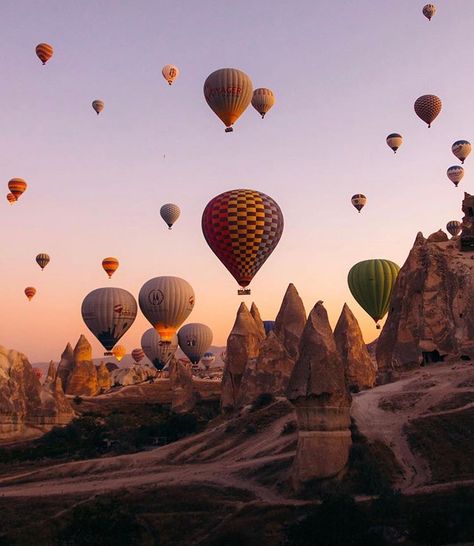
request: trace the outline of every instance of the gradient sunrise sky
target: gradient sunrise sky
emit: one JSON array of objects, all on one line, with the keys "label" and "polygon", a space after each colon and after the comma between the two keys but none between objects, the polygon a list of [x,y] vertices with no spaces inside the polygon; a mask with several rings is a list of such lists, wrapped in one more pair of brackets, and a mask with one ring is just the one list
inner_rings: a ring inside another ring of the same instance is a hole
[{"label": "gradient sunrise sky", "polygon": [[[474,75],[466,53],[474,49],[474,2],[467,0],[437,0],[438,13],[430,23],[421,13],[424,2],[411,0],[296,0],[120,0],[2,0],[0,11],[2,50],[0,101],[3,132],[1,171],[5,195],[10,177],[25,177],[30,187],[18,203],[11,207],[3,197],[0,203],[0,344],[26,352],[32,362],[58,358],[67,341],[75,342],[81,333],[87,334],[97,357],[104,351],[81,320],[80,307],[85,294],[100,286],[120,286],[137,296],[144,281],[159,275],[179,275],[193,284],[197,303],[187,322],[204,322],[214,330],[214,345],[224,345],[240,302],[235,281],[209,249],[200,228],[202,210],[214,195],[239,186],[264,191],[278,202],[285,216],[285,229],[279,245],[253,281],[250,302],[255,300],[264,319],[274,319],[289,281],[295,284],[309,311],[317,300],[324,300],[334,326],[345,300],[356,314],[368,342],[378,335],[371,320],[352,298],[346,283],[348,269],[359,260],[380,257],[403,263],[419,229],[427,235],[460,216],[463,190],[474,192],[471,157],[466,162],[464,179],[457,189],[446,178],[447,167],[459,163],[450,151],[453,140],[473,139]],[[207,74],[222,66],[244,69],[256,87],[270,87],[276,94],[276,104],[263,122],[250,106],[229,135],[205,102],[202,89]],[[414,115],[413,104],[418,95],[434,93],[443,99],[443,111],[430,130]],[[165,202],[178,203],[183,214],[173,230],[168,231],[158,212]],[[141,313],[121,342],[132,351],[149,325]],[[44,68],[33,52],[37,43],[45,41],[54,45],[55,55]],[[103,256],[117,256],[122,264],[110,282],[100,267]],[[171,88],[161,76],[161,67],[168,63],[177,64],[182,74]],[[389,132],[401,132],[406,140],[396,157],[384,143]],[[350,197],[362,191],[369,201],[360,216],[351,206]],[[51,262],[42,273],[33,258],[40,252],[51,254]],[[105,111],[98,117],[90,107],[93,99],[105,100]],[[37,296],[29,304],[22,290],[30,284],[37,288]]]}]

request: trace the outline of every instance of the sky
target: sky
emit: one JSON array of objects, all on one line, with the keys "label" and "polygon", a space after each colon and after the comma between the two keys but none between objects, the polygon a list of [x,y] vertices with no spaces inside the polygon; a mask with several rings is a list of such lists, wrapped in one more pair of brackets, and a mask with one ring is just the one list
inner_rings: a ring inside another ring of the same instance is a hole
[{"label": "sky", "polygon": [[[369,258],[386,258],[402,265],[419,230],[426,236],[461,216],[463,191],[474,192],[469,158],[465,165],[466,175],[457,189],[446,177],[446,168],[457,163],[450,146],[457,139],[473,140],[474,70],[466,53],[474,49],[474,3],[470,0],[437,0],[438,12],[430,23],[422,14],[423,0],[338,0],[258,0],[93,0],[3,0],[0,7],[2,46],[0,101],[3,132],[0,169],[6,195],[8,179],[22,176],[28,183],[28,190],[14,207],[0,199],[0,344],[26,353],[32,362],[58,358],[68,340],[74,344],[82,332],[92,341],[95,357],[104,351],[82,321],[80,310],[83,298],[96,287],[119,286],[137,296],[141,286],[152,277],[171,274],[186,279],[194,288],[197,303],[187,322],[206,322],[214,332],[213,345],[224,345],[240,302],[235,281],[205,243],[200,226],[203,208],[212,197],[228,189],[249,188],[264,192],[279,202],[286,224],[280,243],[252,282],[248,305],[255,301],[264,320],[274,319],[289,281],[295,284],[309,312],[318,299],[324,301],[333,327],[345,301],[354,311],[368,343],[378,335],[373,323],[349,293],[346,278],[351,265]],[[277,102],[264,121],[250,105],[229,135],[204,100],[202,88],[207,75],[221,67],[236,67],[248,73],[255,87],[271,87]],[[443,110],[430,129],[414,114],[413,103],[419,95],[434,93],[443,100]],[[121,341],[131,352],[149,326],[141,313]],[[158,215],[162,203],[176,202],[183,213],[171,232]],[[33,51],[39,41],[53,44],[54,57],[43,67]],[[110,282],[100,266],[103,257],[116,256],[122,264]],[[169,88],[160,69],[168,63],[178,65],[182,74]],[[405,143],[395,156],[384,141],[390,132],[402,132]],[[369,200],[361,215],[351,206],[350,197],[363,192]],[[51,255],[51,262],[42,273],[33,258],[42,251]],[[90,105],[95,98],[105,101],[105,110],[97,117]],[[29,303],[22,290],[32,284],[38,291]]]}]

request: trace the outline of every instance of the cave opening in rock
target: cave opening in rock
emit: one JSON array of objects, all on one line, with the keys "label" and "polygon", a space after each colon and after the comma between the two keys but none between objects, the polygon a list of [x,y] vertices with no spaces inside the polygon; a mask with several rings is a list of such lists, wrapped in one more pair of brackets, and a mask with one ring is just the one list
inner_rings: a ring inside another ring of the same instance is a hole
[{"label": "cave opening in rock", "polygon": [[422,352],[423,359],[423,363],[426,364],[432,363],[441,362],[445,359],[444,358],[438,351],[439,350],[436,350],[432,351],[426,351]]}]

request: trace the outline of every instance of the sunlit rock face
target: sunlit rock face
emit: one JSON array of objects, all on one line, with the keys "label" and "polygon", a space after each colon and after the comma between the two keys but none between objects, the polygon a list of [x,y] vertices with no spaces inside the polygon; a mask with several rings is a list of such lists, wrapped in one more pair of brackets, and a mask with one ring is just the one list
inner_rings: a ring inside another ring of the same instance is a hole
[{"label": "sunlit rock face", "polygon": [[70,343],[68,343],[65,348],[61,356],[61,358],[57,368],[57,375],[61,380],[63,390],[66,391],[68,379],[74,364],[74,354],[73,349]]},{"label": "sunlit rock face", "polygon": [[81,335],[74,349],[73,356],[73,365],[67,380],[67,384],[65,392],[69,395],[90,396],[96,395],[99,391],[99,388],[96,368],[92,360],[92,347],[85,337]]},{"label": "sunlit rock face", "polygon": [[262,334],[245,304],[241,303],[237,313],[236,320],[227,340],[226,359],[223,375],[222,385],[221,404],[224,411],[230,411],[236,407],[241,385],[243,375],[248,362],[258,356],[261,343],[263,339]]},{"label": "sunlit rock face", "polygon": [[275,334],[279,337],[291,358],[296,360],[298,356],[299,346],[302,333],[306,323],[306,312],[302,301],[294,285],[290,283],[287,289],[275,321],[274,330]]},{"label": "sunlit rock face", "polygon": [[111,375],[105,363],[101,362],[99,366],[96,367],[97,373],[97,377],[98,387],[100,392],[106,391],[110,389],[112,385]]},{"label": "sunlit rock face", "polygon": [[74,413],[69,403],[64,396],[62,389],[54,384],[43,387],[36,376],[30,363],[25,355],[14,350],[8,350],[0,345],[0,434],[20,433],[29,427],[37,427],[45,430],[54,425],[60,425],[68,422],[73,418]]},{"label": "sunlit rock face", "polygon": [[110,372],[111,376],[111,382],[113,386],[125,386],[139,384],[148,381],[157,377],[158,373],[156,369],[148,366],[132,365],[133,366],[121,368],[117,367]]},{"label": "sunlit rock face", "polygon": [[376,355],[378,367],[378,375],[377,382],[381,383],[389,381],[397,376],[398,372],[418,366],[423,363],[462,358],[474,358],[474,252],[460,252],[458,239],[451,240],[437,232],[426,239],[419,233],[405,263],[401,269],[395,285],[388,317],[377,344]]},{"label": "sunlit rock face", "polygon": [[253,301],[250,310],[250,312],[255,321],[256,324],[262,338],[266,337],[265,329],[259,310],[257,306]]},{"label": "sunlit rock face", "polygon": [[261,394],[268,393],[278,396],[285,395],[288,384],[295,362],[289,355],[282,343],[272,330],[268,335],[261,343],[258,357],[248,361],[243,376],[237,403],[238,407],[251,403]]},{"label": "sunlit rock face", "polygon": [[346,383],[351,392],[357,392],[374,386],[376,377],[376,366],[370,355],[364,342],[361,330],[357,321],[347,304],[344,304],[342,311],[334,331],[335,342],[344,366]]},{"label": "sunlit rock face", "polygon": [[182,362],[173,357],[172,358],[169,364],[169,376],[172,393],[172,398],[171,409],[176,413],[187,413],[193,410],[199,398],[198,394],[194,387],[192,375],[192,369],[191,364]]},{"label": "sunlit rock face", "polygon": [[318,302],[310,313],[302,335],[299,350],[299,356],[290,379],[287,394],[289,400],[295,406],[298,425],[298,439],[297,450],[292,469],[292,482],[295,490],[299,490],[308,482],[324,482],[338,478],[347,466],[351,443],[350,424],[350,409],[351,401],[345,380],[344,367],[338,352],[325,308]]}]

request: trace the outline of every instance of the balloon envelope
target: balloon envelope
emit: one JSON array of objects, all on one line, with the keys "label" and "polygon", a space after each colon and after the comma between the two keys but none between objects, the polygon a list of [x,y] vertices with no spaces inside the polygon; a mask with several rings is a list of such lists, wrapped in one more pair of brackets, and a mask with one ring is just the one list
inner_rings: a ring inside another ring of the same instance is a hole
[{"label": "balloon envelope", "polygon": [[461,231],[461,222],[452,220],[454,221],[449,221],[446,226],[447,231],[454,237],[458,235]]},{"label": "balloon envelope", "polygon": [[203,364],[204,365],[207,370],[213,362],[214,362],[216,358],[213,352],[206,352],[201,359],[201,364]]},{"label": "balloon envelope", "polygon": [[27,188],[27,184],[25,180],[21,178],[12,178],[8,183],[8,187],[10,191],[15,197],[17,199],[25,192]]},{"label": "balloon envelope", "polygon": [[116,345],[112,350],[112,354],[114,355],[118,362],[120,362],[126,354],[126,350],[125,346],[121,345]]},{"label": "balloon envelope", "polygon": [[452,146],[452,153],[461,161],[462,165],[469,154],[470,154],[472,147],[470,142],[465,140],[459,140],[454,142]]},{"label": "balloon envelope", "polygon": [[442,107],[442,102],[440,98],[434,95],[423,95],[416,100],[414,106],[415,111],[419,118],[421,119],[431,127],[431,124],[441,111]]},{"label": "balloon envelope", "polygon": [[168,226],[169,229],[171,229],[173,225],[178,219],[180,215],[180,209],[176,204],[168,203],[163,205],[160,209],[160,214],[162,218]]},{"label": "balloon envelope", "polygon": [[263,119],[268,111],[272,108],[275,102],[275,98],[274,94],[270,89],[264,88],[257,88],[253,92],[251,104],[255,109],[260,114]]},{"label": "balloon envelope", "polygon": [[42,62],[44,66],[48,60],[53,56],[53,47],[49,44],[45,43],[41,43],[36,46],[36,54]]},{"label": "balloon envelope", "polygon": [[376,323],[385,316],[389,308],[393,287],[400,269],[398,265],[391,261],[382,259],[373,259],[360,262],[354,265],[350,270],[348,276],[348,283],[351,293],[364,310],[373,318]]},{"label": "balloon envelope", "polygon": [[182,278],[170,276],[163,276],[151,279],[144,284],[141,289],[139,295],[139,305],[142,312],[147,319],[159,334],[163,342],[171,342],[173,336],[177,330],[190,314],[194,306],[195,298],[194,292],[190,284]]},{"label": "balloon envelope", "polygon": [[396,153],[399,148],[402,145],[403,141],[403,136],[397,133],[390,133],[386,138],[386,142],[389,147]]},{"label": "balloon envelope", "polygon": [[26,287],[24,291],[25,294],[29,301],[33,298],[36,293],[36,289],[33,287]]},{"label": "balloon envelope", "polygon": [[276,247],[281,237],[284,225],[283,214],[278,204],[270,197],[258,191],[246,189],[238,189],[225,192],[213,198],[206,207],[202,216],[202,228],[205,239],[212,250],[236,280],[241,287],[246,287]]},{"label": "balloon envelope", "polygon": [[137,315],[137,304],[133,295],[124,289],[111,287],[104,287],[92,291],[84,298],[81,309],[82,317],[86,325],[107,351],[111,350],[132,325]]},{"label": "balloon envelope", "polygon": [[207,325],[199,323],[192,323],[182,326],[178,332],[178,341],[181,349],[193,364],[197,364],[201,358],[211,345],[213,337],[212,330]]},{"label": "balloon envelope", "polygon": [[49,255],[44,253],[41,253],[36,256],[36,261],[41,268],[43,270],[50,261],[50,259]]},{"label": "balloon envelope", "polygon": [[166,366],[175,353],[178,347],[178,339],[176,334],[172,337],[170,342],[166,343],[161,340],[160,336],[154,328],[149,328],[143,335],[141,339],[141,345],[143,350],[156,369],[161,370]]},{"label": "balloon envelope", "polygon": [[97,115],[103,110],[105,105],[103,101],[101,100],[95,100],[92,102],[92,106]]},{"label": "balloon envelope", "polygon": [[447,175],[450,181],[457,187],[459,183],[462,179],[464,175],[464,168],[458,165],[454,165],[456,166],[451,166],[447,171]]},{"label": "balloon envelope", "polygon": [[367,199],[364,194],[356,194],[352,196],[351,201],[352,204],[358,211],[360,214],[361,209],[366,205]]},{"label": "balloon envelope", "polygon": [[165,79],[168,83],[171,86],[174,81],[180,74],[179,68],[173,65],[169,64],[164,66],[162,70],[162,74]]},{"label": "balloon envelope", "polygon": [[134,350],[133,348],[131,355],[133,359],[137,364],[145,357],[145,353],[142,348],[135,348]]},{"label": "balloon envelope", "polygon": [[102,260],[102,266],[104,270],[107,274],[109,278],[110,279],[119,266],[119,262],[117,258],[113,257],[107,257]]},{"label": "balloon envelope", "polygon": [[9,203],[12,204],[16,202],[17,200],[17,199],[12,193],[8,193],[6,197]]},{"label": "balloon envelope", "polygon": [[428,3],[430,4],[426,4],[423,8],[422,11],[425,17],[430,21],[432,17],[436,14],[437,9],[435,5],[431,3]]},{"label": "balloon envelope", "polygon": [[252,99],[253,86],[251,80],[245,73],[240,70],[232,68],[222,68],[211,73],[207,78],[204,84],[204,94],[206,101],[210,107],[226,126],[226,132],[231,132],[233,125],[249,105]]}]

